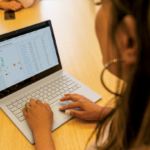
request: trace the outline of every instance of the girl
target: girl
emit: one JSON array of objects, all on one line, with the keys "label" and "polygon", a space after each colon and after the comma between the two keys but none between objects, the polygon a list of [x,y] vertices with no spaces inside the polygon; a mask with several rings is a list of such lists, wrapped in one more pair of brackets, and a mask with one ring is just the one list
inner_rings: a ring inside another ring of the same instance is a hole
[{"label": "girl", "polygon": [[[116,96],[116,107],[113,109],[106,107],[101,107],[82,96],[77,94],[65,94],[65,98],[59,99],[62,101],[72,100],[73,103],[63,107],[59,110],[66,110],[67,114],[88,120],[99,120],[96,130],[97,134],[96,142],[94,142],[87,150],[107,150],[142,149],[150,149],[150,70],[149,68],[150,62],[150,0],[102,0],[101,5],[102,5],[97,15],[96,22],[96,32],[103,57],[103,63],[106,64],[104,70],[108,68],[109,71],[120,78],[124,80],[126,86],[123,86],[121,93],[114,93]],[[36,150],[55,150],[52,138],[51,131],[53,116],[51,109],[47,103],[44,104],[39,100],[30,99],[30,106],[27,111],[24,108],[23,111],[28,123],[32,130],[34,135]],[[67,110],[74,108],[81,108],[81,111],[71,110]],[[111,92],[103,82],[103,71],[102,73],[102,82],[107,89]],[[29,106],[29,103],[25,104]]]}]

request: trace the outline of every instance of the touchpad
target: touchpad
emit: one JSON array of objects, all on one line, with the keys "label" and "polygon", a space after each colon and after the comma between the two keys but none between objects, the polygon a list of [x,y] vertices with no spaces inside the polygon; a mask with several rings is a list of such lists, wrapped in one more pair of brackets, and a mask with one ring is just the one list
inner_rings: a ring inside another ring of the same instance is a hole
[{"label": "touchpad", "polygon": [[66,115],[64,111],[60,111],[59,108],[63,106],[69,104],[67,103],[61,103],[61,102],[57,104],[51,108],[53,112],[53,118],[54,122],[58,123],[59,122],[65,118],[69,118],[71,116]]}]

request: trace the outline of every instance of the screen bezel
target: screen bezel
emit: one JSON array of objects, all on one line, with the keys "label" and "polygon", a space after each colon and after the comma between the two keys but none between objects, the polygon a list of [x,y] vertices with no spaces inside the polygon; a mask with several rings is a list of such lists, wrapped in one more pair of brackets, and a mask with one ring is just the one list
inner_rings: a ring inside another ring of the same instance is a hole
[{"label": "screen bezel", "polygon": [[58,52],[58,50],[54,34],[51,22],[52,21],[49,20],[36,24],[23,28],[17,30],[1,35],[0,36],[0,42],[16,37],[33,31],[38,29],[46,27],[50,27],[50,30],[52,34],[52,37],[53,41],[57,56],[59,64],[51,68],[40,73],[29,78],[14,85],[1,91],[0,92],[0,99],[1,99],[17,91],[22,89],[23,88],[32,84],[50,75],[62,69],[62,67],[60,59]]}]

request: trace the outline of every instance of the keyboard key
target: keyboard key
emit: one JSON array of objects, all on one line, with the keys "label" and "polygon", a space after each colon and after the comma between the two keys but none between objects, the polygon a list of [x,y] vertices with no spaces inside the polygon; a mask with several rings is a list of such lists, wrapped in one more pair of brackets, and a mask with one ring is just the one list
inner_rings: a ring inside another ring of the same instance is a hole
[{"label": "keyboard key", "polygon": [[56,92],[53,90],[50,92],[54,94]]},{"label": "keyboard key", "polygon": [[26,106],[24,105],[28,102],[24,102],[23,101],[22,106]]},{"label": "keyboard key", "polygon": [[72,88],[75,90],[78,88],[75,86]]},{"label": "keyboard key", "polygon": [[45,99],[42,97],[40,97],[39,100],[41,100],[41,101]]},{"label": "keyboard key", "polygon": [[18,103],[22,103],[24,101],[20,99],[19,101],[18,99]]},{"label": "keyboard key", "polygon": [[56,87],[55,91],[59,91],[58,87],[57,89]]},{"label": "keyboard key", "polygon": [[65,84],[67,81],[64,80],[63,83]]},{"label": "keyboard key", "polygon": [[69,85],[73,83],[73,82],[74,81],[70,81],[65,84]]},{"label": "keyboard key", "polygon": [[69,89],[68,88],[64,88],[65,91]]},{"label": "keyboard key", "polygon": [[52,89],[50,88],[48,90],[50,93]]},{"label": "keyboard key", "polygon": [[12,107],[14,108],[10,109],[12,112],[18,109],[16,108],[18,107]]},{"label": "keyboard key", "polygon": [[61,86],[59,86],[59,89],[63,89],[63,87]]},{"label": "keyboard key", "polygon": [[7,106],[12,105],[11,101],[10,103],[5,106]]},{"label": "keyboard key", "polygon": [[12,103],[12,104],[16,102],[16,100],[14,100],[10,102]]},{"label": "keyboard key", "polygon": [[18,119],[21,121],[25,120],[25,117],[23,116]]},{"label": "keyboard key", "polygon": [[65,80],[67,81],[68,82],[72,79],[69,78]]},{"label": "keyboard key", "polygon": [[44,86],[44,90],[47,90],[49,88],[45,87]]},{"label": "keyboard key", "polygon": [[22,108],[22,105],[20,104],[18,104],[17,108]]},{"label": "keyboard key", "polygon": [[56,83],[55,87],[59,87],[61,85],[57,84]]},{"label": "keyboard key", "polygon": [[49,101],[49,105],[50,105],[55,102],[59,100],[59,99],[63,97],[60,95],[50,100]]},{"label": "keyboard key", "polygon": [[57,87],[52,86],[51,89],[53,89],[53,90]]},{"label": "keyboard key", "polygon": [[29,99],[33,97],[30,95],[27,96],[28,100]]},{"label": "keyboard key", "polygon": [[25,94],[27,95],[23,95],[26,97],[30,94]]},{"label": "keyboard key", "polygon": [[17,106],[19,104],[16,102],[12,104],[14,105],[12,106]]},{"label": "keyboard key", "polygon": [[24,101],[25,101],[29,100],[25,97],[23,100]]},{"label": "keyboard key", "polygon": [[19,113],[20,112],[22,111],[19,109],[18,109],[12,113],[16,114],[15,115]]},{"label": "keyboard key", "polygon": [[38,95],[40,92],[38,91],[34,93]]},{"label": "keyboard key", "polygon": [[38,99],[40,96],[38,95],[34,96]]},{"label": "keyboard key", "polygon": [[65,88],[67,85],[65,84],[61,85]]},{"label": "keyboard key", "polygon": [[44,104],[46,100],[47,101],[50,99],[47,98],[45,99],[44,100]]},{"label": "keyboard key", "polygon": [[77,86],[76,84],[77,88],[80,88],[81,86],[77,84]]},{"label": "keyboard key", "polygon": [[62,93],[66,92],[64,90],[60,90],[61,94]]},{"label": "keyboard key", "polygon": [[47,98],[47,95],[42,96],[45,98]]},{"label": "keyboard key", "polygon": [[49,91],[44,91],[44,94],[47,94],[48,92]]},{"label": "keyboard key", "polygon": [[60,81],[59,85],[63,85],[62,81],[61,83]]},{"label": "keyboard key", "polygon": [[65,80],[69,77],[65,76],[61,79]]},{"label": "keyboard key", "polygon": [[70,93],[70,91],[66,90],[65,93]]},{"label": "keyboard key", "polygon": [[70,88],[71,88],[75,86],[76,84],[77,83],[72,83],[72,84],[67,87]]},{"label": "keyboard key", "polygon": [[49,101],[50,100],[54,98],[52,96],[48,96]]},{"label": "keyboard key", "polygon": [[40,92],[44,92],[43,88],[42,90],[41,88]]},{"label": "keyboard key", "polygon": [[24,115],[22,111],[15,116],[18,118],[22,116],[24,116]]},{"label": "keyboard key", "polygon": [[57,95],[56,94],[52,94],[52,97],[56,97]]},{"label": "keyboard key", "polygon": [[41,93],[38,95],[42,96],[45,94]]},{"label": "keyboard key", "polygon": [[60,79],[59,78],[59,82],[62,82],[64,80]]},{"label": "keyboard key", "polygon": [[14,107],[14,106],[10,104],[11,105],[6,106],[10,109]]},{"label": "keyboard key", "polygon": [[49,88],[51,88],[51,85],[48,85]]},{"label": "keyboard key", "polygon": [[71,92],[75,91],[71,88],[71,89],[68,90]]},{"label": "keyboard key", "polygon": [[30,95],[33,97],[37,95],[34,93]]},{"label": "keyboard key", "polygon": [[26,96],[21,96],[20,99],[22,99]]},{"label": "keyboard key", "polygon": [[47,95],[49,96],[53,94],[49,93]]},{"label": "keyboard key", "polygon": [[60,92],[56,92],[57,96],[58,95],[62,94]]},{"label": "keyboard key", "polygon": [[50,84],[54,86],[56,84],[54,83]]}]

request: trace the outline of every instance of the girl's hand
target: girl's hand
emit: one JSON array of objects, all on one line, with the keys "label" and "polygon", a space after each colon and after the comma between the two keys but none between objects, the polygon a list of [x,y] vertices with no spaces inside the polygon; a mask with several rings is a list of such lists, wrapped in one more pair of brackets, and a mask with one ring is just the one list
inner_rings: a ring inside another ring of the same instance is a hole
[{"label": "girl's hand", "polygon": [[44,104],[39,100],[30,99],[30,103],[26,103],[26,105],[30,105],[32,106],[28,108],[26,112],[26,110],[27,109],[23,108],[23,112],[26,119],[30,127],[34,134],[35,132],[36,134],[40,132],[44,133],[48,132],[49,134],[51,131],[51,130],[53,119],[53,113],[50,107],[47,103]]},{"label": "girl's hand", "polygon": [[1,1],[0,4],[0,8],[4,9],[5,10],[11,10],[16,11],[22,9],[23,7],[19,2],[15,1],[11,1],[7,2],[5,1]]},{"label": "girl's hand", "polygon": [[47,103],[44,104],[39,100],[30,99],[30,103],[26,103],[26,107],[27,105],[31,105],[32,106],[27,109],[23,108],[23,112],[26,119],[30,127],[33,132],[35,143],[35,150],[55,150],[55,148],[51,132],[51,130],[53,119],[53,111],[52,113],[51,109]]},{"label": "girl's hand", "polygon": [[[94,120],[99,120],[103,119],[103,117],[107,115],[112,109],[113,108],[106,107],[102,107],[96,104],[90,100],[85,97],[81,95],[75,94],[63,94],[66,96],[62,98],[61,97],[60,101],[66,101],[71,100],[74,102],[72,103],[60,108],[60,110],[66,110],[65,113],[69,115],[75,116],[82,119],[87,120],[93,121]],[[69,109],[73,109],[75,108],[80,108],[81,110],[82,111],[72,110],[67,110]]]}]

